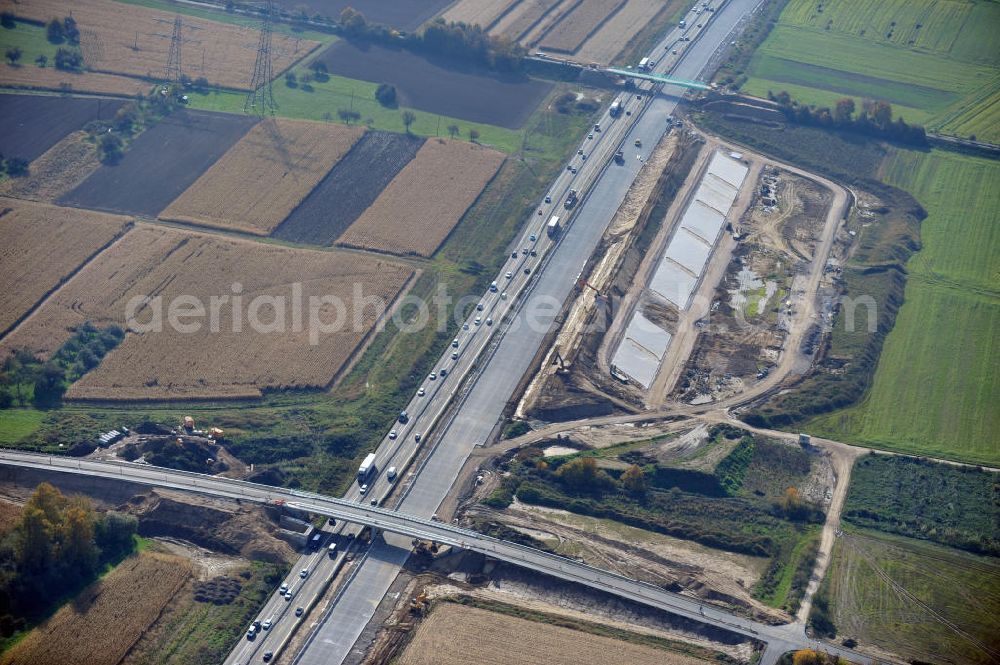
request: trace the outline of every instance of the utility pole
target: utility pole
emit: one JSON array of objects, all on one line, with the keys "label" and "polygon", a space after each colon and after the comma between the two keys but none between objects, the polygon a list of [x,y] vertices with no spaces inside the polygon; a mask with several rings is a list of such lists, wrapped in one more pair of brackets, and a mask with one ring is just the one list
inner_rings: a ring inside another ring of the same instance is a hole
[{"label": "utility pole", "polygon": [[271,38],[272,22],[274,9],[273,0],[266,0],[262,10],[262,20],[256,58],[250,84],[251,89],[246,98],[244,112],[252,112],[261,117],[265,115],[274,115],[277,105],[274,99],[272,85],[273,73],[271,55]]}]

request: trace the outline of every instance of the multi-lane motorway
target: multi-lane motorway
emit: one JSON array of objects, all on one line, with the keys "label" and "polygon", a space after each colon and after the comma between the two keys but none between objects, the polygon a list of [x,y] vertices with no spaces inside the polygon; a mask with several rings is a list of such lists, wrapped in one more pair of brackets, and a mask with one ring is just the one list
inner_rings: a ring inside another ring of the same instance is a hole
[{"label": "multi-lane motorway", "polygon": [[[657,586],[637,581],[569,559],[483,535],[474,531],[396,511],[377,508],[364,503],[212,476],[119,462],[105,462],[3,450],[0,454],[0,464],[33,468],[47,468],[53,471],[116,479],[142,484],[184,490],[266,504],[280,503],[288,507],[359,524],[367,524],[381,531],[404,535],[406,540],[415,537],[478,552],[541,573],[609,593],[676,614],[717,626],[769,644],[771,653],[781,654],[785,649],[817,645],[803,635],[801,625],[771,626],[739,617],[692,598],[669,592]],[[312,568],[304,568],[306,575],[304,579],[297,570],[295,576],[301,583],[291,585],[292,599],[277,601],[290,607],[296,605],[296,597],[304,591],[294,588],[311,583]],[[849,658],[854,662],[867,663],[868,659],[849,650],[824,644],[826,650]],[[264,618],[280,623],[288,609],[270,604]],[[269,630],[256,639],[264,639]]]},{"label": "multi-lane motorway", "polygon": [[[344,499],[365,508],[369,524],[377,511],[368,506],[372,498],[382,504],[393,488],[400,512],[427,519],[436,511],[472,449],[489,438],[504,407],[548,331],[560,304],[564,302],[652,147],[662,138],[681,90],[667,86],[654,95],[654,84],[644,83],[621,98],[626,107],[616,119],[605,113],[592,137],[583,140],[578,154],[550,187],[547,197],[508,251],[495,290],[485,293],[449,348],[407,406],[407,421],[387,424],[386,435],[375,454],[378,473],[363,497],[355,484]],[[409,553],[412,522],[405,537],[388,535],[363,552],[347,583],[312,632],[296,663],[341,663],[348,656]],[[314,621],[307,612],[343,563],[344,549],[331,558],[324,549],[303,556],[285,581],[294,593],[290,601],[275,593],[259,616],[260,621],[271,619],[274,626],[252,640],[243,640],[234,649],[226,663],[260,662],[266,653],[279,651],[302,620]],[[733,28],[760,0],[731,0],[714,12],[688,16],[687,29],[673,28],[651,55],[654,72],[696,80],[719,46],[727,41]],[[647,593],[637,583],[571,562],[559,562],[560,568],[536,569],[623,595]],[[691,607],[673,606],[671,612],[688,613],[730,624],[738,619],[685,599]],[[770,636],[772,643],[802,644],[804,637],[788,627]],[[326,537],[344,545],[358,527],[337,524]],[[559,236],[549,239],[544,227],[551,215],[559,215],[565,227]],[[582,198],[569,221],[563,203],[570,189],[576,189]],[[511,560],[529,567],[549,565],[520,550]],[[470,532],[463,545],[473,549],[489,540]],[[401,471],[396,489],[383,472],[392,465]],[[626,155],[623,165],[612,164],[611,156],[621,147]],[[129,466],[127,475],[159,471]],[[243,492],[228,484],[213,493]],[[409,468],[420,452],[425,454],[419,467]],[[297,607],[303,607],[303,617],[295,616]]]},{"label": "multi-lane motorway", "polygon": [[[629,95],[622,95],[626,110],[613,122],[607,115],[599,120],[603,132],[583,141],[582,150],[602,154],[582,161],[578,155],[571,163],[579,172],[563,171],[549,192],[552,203],[528,223],[520,240],[510,250],[521,248],[532,233],[541,239],[540,230],[550,214],[558,214],[568,188],[576,188],[583,196],[569,226],[555,244],[546,244],[547,254],[530,281],[530,297],[514,301],[509,285],[505,306],[529,302],[500,327],[479,363],[478,373],[462,388],[459,405],[438,425],[425,460],[407,481],[399,510],[426,517],[434,515],[473,448],[489,440],[502,411],[548,331],[559,308],[575,286],[577,278],[638,173],[645,157],[663,136],[682,89],[666,87],[659,94],[650,95],[653,85],[643,84]],[[355,644],[409,553],[409,540],[390,537],[371,548],[310,638],[295,662],[305,665],[340,663],[355,649]],[[758,5],[759,0],[732,0],[709,15],[688,16],[688,29],[673,28],[653,50],[654,72],[691,80],[697,79],[720,45],[726,43],[736,24]],[[622,165],[609,165],[610,156],[621,146],[626,157]],[[515,288],[523,288],[529,277],[512,270]],[[471,351],[478,355],[486,344],[482,336]],[[433,414],[444,413],[445,402],[433,410]],[[457,387],[459,377],[453,373],[449,381]],[[500,317],[493,313],[494,326]]]}]

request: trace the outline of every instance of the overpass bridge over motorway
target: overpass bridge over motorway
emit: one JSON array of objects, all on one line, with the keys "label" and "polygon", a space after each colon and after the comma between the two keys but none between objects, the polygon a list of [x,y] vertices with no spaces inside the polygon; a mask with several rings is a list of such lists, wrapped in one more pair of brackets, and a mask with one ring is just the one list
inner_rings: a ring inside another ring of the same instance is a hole
[{"label": "overpass bridge over motorway", "polygon": [[726,630],[767,644],[763,665],[775,662],[785,651],[803,648],[821,649],[865,665],[870,664],[870,658],[835,645],[807,638],[801,625],[792,624],[777,626],[762,624],[733,614],[695,599],[556,555],[488,536],[453,525],[337,498],[231,479],[140,464],[99,461],[6,450],[0,452],[0,465],[95,477],[263,504],[279,505],[369,526],[381,530],[477,552],[489,557],[620,597]]}]

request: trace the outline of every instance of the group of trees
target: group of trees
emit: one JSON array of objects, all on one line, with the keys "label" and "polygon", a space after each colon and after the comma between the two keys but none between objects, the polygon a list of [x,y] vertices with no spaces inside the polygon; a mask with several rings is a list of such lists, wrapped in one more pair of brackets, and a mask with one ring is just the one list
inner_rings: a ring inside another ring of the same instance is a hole
[{"label": "group of trees", "polygon": [[113,512],[98,514],[85,497],[65,497],[49,483],[41,483],[24,506],[19,522],[0,544],[0,634],[8,636],[24,627],[24,619],[39,616],[55,603],[91,582],[108,563],[119,559],[134,551],[137,520],[129,515]]},{"label": "group of trees", "polygon": [[52,18],[46,27],[46,35],[49,42],[56,45],[66,43],[74,46],[78,46],[80,42],[80,32],[75,20],[70,16],[61,20],[57,18]]},{"label": "group of trees", "polygon": [[18,157],[13,157],[5,158],[0,152],[0,175],[5,174],[12,177],[20,177],[28,175],[29,171],[29,163],[26,159]]},{"label": "group of trees", "polygon": [[839,129],[892,140],[903,143],[922,146],[927,144],[926,131],[921,125],[909,125],[901,116],[894,120],[892,106],[888,102],[865,99],[860,110],[855,116],[856,104],[852,98],[844,98],[838,101],[832,110],[828,107],[818,107],[801,103],[794,100],[788,92],[782,91],[776,94],[769,92],[767,97],[778,104],[784,114],[789,120],[800,124]]},{"label": "group of trees", "polygon": [[101,331],[89,323],[84,323],[50,360],[44,361],[25,349],[14,350],[0,365],[0,408],[10,408],[16,406],[28,406],[49,407],[58,403],[69,384],[97,366],[106,353],[117,346],[124,337],[124,330],[113,325]]},{"label": "group of trees", "polygon": [[342,11],[339,24],[342,32],[350,37],[394,45],[400,45],[410,50],[476,64],[500,71],[519,71],[527,51],[521,46],[508,38],[490,35],[480,25],[471,25],[461,22],[447,22],[442,18],[436,19],[419,32],[404,34],[382,25],[369,23],[362,13],[348,6]]}]

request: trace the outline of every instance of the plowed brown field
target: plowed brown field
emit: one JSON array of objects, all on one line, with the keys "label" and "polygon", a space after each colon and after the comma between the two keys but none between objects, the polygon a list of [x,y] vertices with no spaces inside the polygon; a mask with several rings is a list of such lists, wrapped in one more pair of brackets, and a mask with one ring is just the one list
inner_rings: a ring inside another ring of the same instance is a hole
[{"label": "plowed brown field", "polygon": [[106,577],[83,590],[74,601],[66,604],[52,617],[36,628],[14,647],[0,657],[0,664],[65,665],[71,663],[94,665],[115,665],[158,617],[165,606],[190,576],[192,570],[183,558],[151,552],[145,552],[124,561]]},{"label": "plowed brown field", "polygon": [[[98,367],[69,388],[68,398],[122,400],[259,396],[264,388],[326,387],[345,365],[376,323],[377,311],[373,306],[363,307],[354,299],[357,288],[363,297],[379,297],[388,307],[413,274],[410,268],[353,254],[292,249],[140,223],[82,270],[0,343],[0,350],[24,347],[49,355],[68,339],[70,328],[87,320],[98,326],[114,322],[125,327],[128,303],[135,296],[161,297],[134,316],[139,323],[152,324],[154,309],[162,313],[161,331],[132,327],[121,345],[108,354]],[[343,304],[343,315],[336,304],[316,301],[319,322],[330,326],[338,320],[343,324],[339,330],[326,332],[310,323],[311,297],[338,297]],[[201,317],[184,317],[171,324],[170,306],[188,308],[175,298],[188,297],[203,306]],[[301,293],[301,308],[297,315],[294,303],[297,290]],[[213,331],[211,308],[217,312]],[[319,331],[311,344],[310,332]]]},{"label": "plowed brown field", "polygon": [[[87,68],[94,71],[127,74],[135,76],[159,78],[165,75],[175,14],[111,0],[75,0],[71,4],[61,0],[32,0],[28,2],[0,1],[0,11],[10,12],[19,17],[45,23],[55,17],[63,18],[71,12],[81,32],[80,44]],[[248,89],[257,51],[258,29],[183,16],[182,37],[191,41],[184,44],[184,73],[192,78],[206,77],[211,83],[230,88]],[[272,38],[273,69],[276,76],[317,46],[318,42],[303,40],[275,33]],[[33,65],[24,65],[25,70],[39,69]]]},{"label": "plowed brown field", "polygon": [[38,88],[51,90],[100,93],[129,96],[148,93],[151,87],[151,83],[139,79],[116,75],[90,72],[71,73],[51,67],[41,68],[29,63],[15,68],[5,62],[0,64],[0,86],[16,88]]},{"label": "plowed brown field", "polygon": [[624,5],[626,0],[584,0],[543,37],[541,47],[547,49],[571,54],[576,52],[587,38],[596,31],[600,25],[606,21]]},{"label": "plowed brown field", "polygon": [[324,123],[317,123],[287,120],[268,120],[258,124],[178,198],[159,215],[164,219],[240,230],[266,236],[277,227],[313,189],[364,133],[363,128]]},{"label": "plowed brown field", "polygon": [[10,199],[0,199],[0,279],[0,336],[33,308],[48,293],[69,277],[84,263],[123,232],[130,219],[125,217]]},{"label": "plowed brown field", "polygon": [[495,612],[445,602],[434,608],[430,615],[421,625],[399,661],[400,665],[464,665],[468,663],[535,665],[577,665],[584,662],[619,663],[633,665],[704,665],[707,661],[684,654],[637,644],[549,624],[535,622]]},{"label": "plowed brown field", "polygon": [[349,227],[339,240],[339,244],[398,254],[416,254],[429,257],[444,240],[496,173],[504,160],[504,154],[470,143],[440,139],[429,139],[413,159],[393,180],[374,203]]}]

